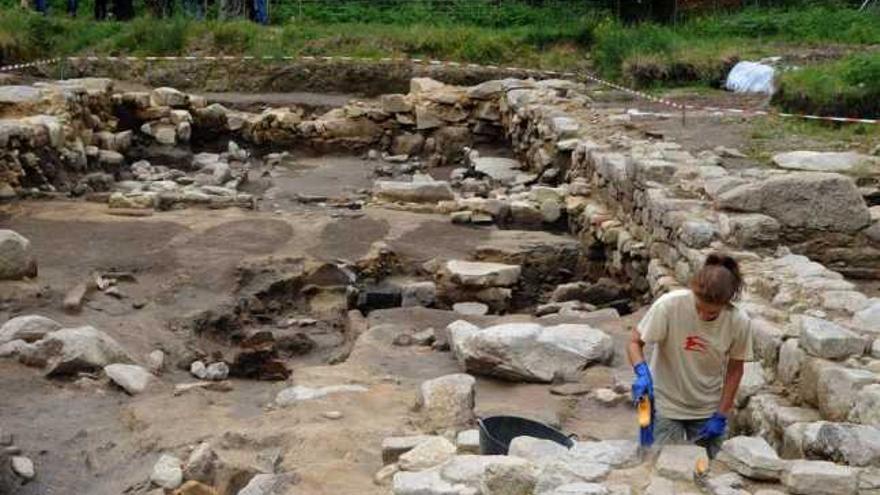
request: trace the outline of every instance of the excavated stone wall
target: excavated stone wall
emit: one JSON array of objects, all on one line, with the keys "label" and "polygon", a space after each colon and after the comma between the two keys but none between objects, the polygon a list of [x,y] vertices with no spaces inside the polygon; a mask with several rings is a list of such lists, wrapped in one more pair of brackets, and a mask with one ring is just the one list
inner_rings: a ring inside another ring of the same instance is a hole
[{"label": "excavated stone wall", "polygon": [[230,59],[201,57],[191,59],[155,60],[101,57],[66,60],[59,65],[46,67],[44,75],[55,78],[62,69],[65,77],[101,77],[138,82],[153,87],[169,86],[182,90],[193,90],[209,92],[291,92],[295,91],[334,92],[374,95],[407,91],[411,78],[428,77],[450,84],[475,85],[485,81],[507,77],[523,78],[536,77],[532,72],[520,69],[459,65],[414,64],[409,61],[360,61],[345,57],[283,60],[279,57],[272,60],[234,58]]}]

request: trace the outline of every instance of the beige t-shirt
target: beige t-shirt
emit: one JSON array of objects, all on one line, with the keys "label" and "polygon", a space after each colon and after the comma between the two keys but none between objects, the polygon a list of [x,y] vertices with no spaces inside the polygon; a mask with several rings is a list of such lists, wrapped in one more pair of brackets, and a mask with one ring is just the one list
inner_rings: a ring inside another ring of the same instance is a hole
[{"label": "beige t-shirt", "polygon": [[694,293],[686,288],[667,293],[657,299],[637,326],[643,342],[656,344],[650,364],[655,392],[655,407],[661,416],[671,419],[702,419],[711,416],[717,409],[720,402],[726,365],[729,359],[753,361],[752,336],[749,319],[744,311],[732,305],[722,311],[714,321],[703,321],[697,315]]}]

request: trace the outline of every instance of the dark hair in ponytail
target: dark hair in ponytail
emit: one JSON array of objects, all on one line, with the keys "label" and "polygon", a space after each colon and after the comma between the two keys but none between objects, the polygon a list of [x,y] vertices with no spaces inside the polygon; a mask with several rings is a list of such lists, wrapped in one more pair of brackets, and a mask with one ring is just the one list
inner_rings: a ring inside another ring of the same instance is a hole
[{"label": "dark hair in ponytail", "polygon": [[702,301],[711,304],[722,305],[727,304],[738,297],[742,291],[743,281],[739,266],[736,260],[726,254],[716,252],[708,255],[702,268],[691,280],[690,286],[695,295]]}]

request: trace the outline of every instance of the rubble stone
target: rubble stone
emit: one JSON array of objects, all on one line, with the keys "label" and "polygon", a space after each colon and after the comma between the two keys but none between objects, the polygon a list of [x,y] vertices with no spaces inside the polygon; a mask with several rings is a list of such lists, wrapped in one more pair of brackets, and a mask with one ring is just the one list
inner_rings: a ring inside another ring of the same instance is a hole
[{"label": "rubble stone", "polygon": [[818,407],[824,418],[837,421],[845,420],[855,405],[858,392],[862,387],[877,381],[877,377],[871,372],[864,370],[845,368],[841,366],[827,366],[820,371],[817,385],[818,401]]},{"label": "rubble stone", "polygon": [[104,367],[104,371],[111,380],[131,395],[137,395],[145,390],[151,381],[153,375],[148,371],[140,366],[127,364],[111,364]]},{"label": "rubble stone", "polygon": [[74,374],[80,371],[95,371],[113,363],[127,363],[133,361],[126,352],[112,337],[101,331],[89,326],[73,328],[65,328],[48,334],[37,343],[40,352],[45,353],[47,362],[46,371],[48,375],[57,375]]},{"label": "rubble stone", "polygon": [[49,318],[38,315],[26,315],[16,317],[10,319],[0,327],[0,344],[16,340],[21,340],[30,343],[40,340],[46,335],[61,328],[61,324]]},{"label": "rubble stone", "polygon": [[416,436],[392,437],[385,438],[382,443],[382,453],[383,463],[387,465],[396,463],[401,455],[411,450],[420,444],[435,437],[427,435],[414,435]]},{"label": "rubble stone", "polygon": [[181,460],[169,454],[163,454],[155,464],[150,479],[151,482],[164,489],[173,490],[180,486],[183,481],[183,473],[181,467]]},{"label": "rubble stone", "polygon": [[0,229],[0,280],[16,280],[28,277],[35,277],[37,274],[37,265],[36,260],[32,252],[30,241],[12,230]]},{"label": "rubble stone", "polygon": [[708,462],[708,459],[705,448],[693,445],[665,445],[660,452],[655,465],[655,469],[658,474],[663,477],[674,480],[681,480],[688,481],[693,479],[694,467],[700,458]]},{"label": "rubble stone", "polygon": [[475,417],[473,410],[475,402],[475,379],[467,374],[452,374],[423,382],[420,388],[419,403],[427,429],[435,431],[450,428],[458,429],[469,426],[473,423]]},{"label": "rubble stone", "polygon": [[419,471],[433,467],[442,464],[451,458],[456,454],[456,447],[448,440],[442,437],[433,437],[420,443],[410,450],[399,456],[398,464],[402,471]]}]

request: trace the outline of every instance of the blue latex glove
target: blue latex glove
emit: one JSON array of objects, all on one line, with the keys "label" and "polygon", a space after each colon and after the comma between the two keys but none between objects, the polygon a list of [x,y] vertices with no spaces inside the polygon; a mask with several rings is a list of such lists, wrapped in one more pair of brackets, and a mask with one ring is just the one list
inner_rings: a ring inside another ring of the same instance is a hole
[{"label": "blue latex glove", "polygon": [[711,439],[723,436],[725,432],[727,424],[727,417],[716,411],[703,425],[698,434],[701,439]]},{"label": "blue latex glove", "polygon": [[646,394],[651,401],[653,406],[654,396],[653,383],[651,374],[648,365],[644,361],[634,366],[634,371],[636,376],[632,386],[632,394],[633,402],[636,403]]}]

